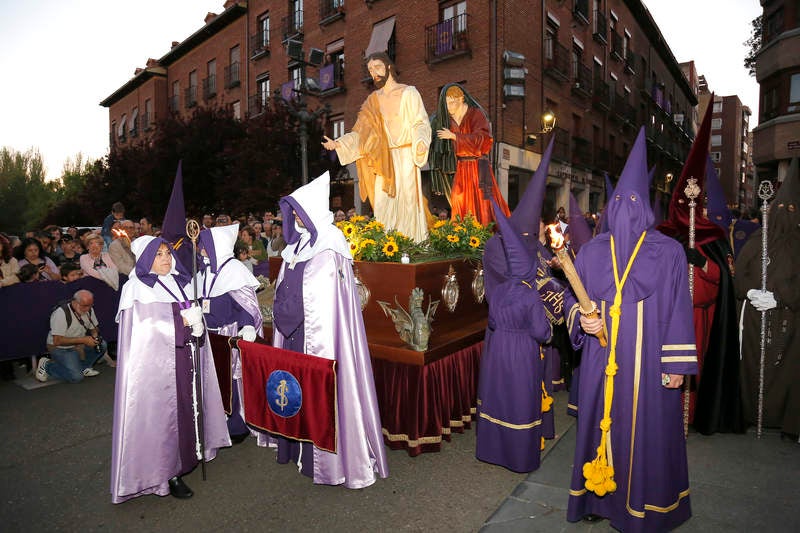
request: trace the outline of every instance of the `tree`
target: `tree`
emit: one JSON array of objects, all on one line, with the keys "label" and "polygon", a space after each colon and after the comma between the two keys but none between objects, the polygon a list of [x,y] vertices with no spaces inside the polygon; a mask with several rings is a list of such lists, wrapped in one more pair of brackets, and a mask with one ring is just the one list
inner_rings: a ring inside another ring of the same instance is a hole
[{"label": "tree", "polygon": [[750,76],[755,76],[756,72],[755,68],[756,64],[756,56],[762,45],[763,17],[760,15],[750,22],[752,27],[750,36],[743,44],[747,47],[748,52],[744,59],[744,67],[747,69]]},{"label": "tree", "polygon": [[3,231],[20,234],[24,231],[41,228],[47,212],[55,200],[59,184],[54,182],[46,182],[43,159],[37,148],[23,153],[4,146],[0,151],[0,214],[0,227]]}]

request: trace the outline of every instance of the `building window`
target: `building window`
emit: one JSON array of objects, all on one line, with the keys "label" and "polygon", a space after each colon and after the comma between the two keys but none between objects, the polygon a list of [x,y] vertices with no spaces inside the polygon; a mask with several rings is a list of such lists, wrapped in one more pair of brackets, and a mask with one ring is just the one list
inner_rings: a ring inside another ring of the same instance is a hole
[{"label": "building window", "polygon": [[189,74],[189,86],[186,90],[185,99],[185,107],[188,108],[194,107],[197,103],[197,70],[192,70]]},{"label": "building window", "polygon": [[303,81],[302,70],[300,66],[296,66],[289,69],[289,78],[293,84],[293,88],[295,91],[299,91],[302,89]]},{"label": "building window", "polygon": [[712,113],[721,113],[723,108],[723,102],[721,101],[714,101],[713,106]]},{"label": "building window", "polygon": [[713,118],[711,122],[711,129],[713,130],[717,130],[722,128],[722,119],[720,118]]},{"label": "building window", "polygon": [[721,152],[710,152],[710,155],[712,162],[717,163],[721,162]]},{"label": "building window", "polygon": [[712,135],[711,138],[711,146],[721,146],[722,144],[722,136],[720,135]]},{"label": "building window", "polygon": [[268,12],[259,16],[257,23],[258,25],[258,40],[257,44],[263,49],[268,49],[269,45],[270,35],[270,17]]},{"label": "building window", "polygon": [[207,77],[203,81],[203,87],[204,99],[207,100],[215,96],[216,96],[216,60],[212,59],[207,64]]},{"label": "building window", "polygon": [[345,125],[344,118],[340,116],[331,118],[331,129],[332,137],[330,138],[336,139],[340,137],[346,133],[345,129]]},{"label": "building window", "polygon": [[328,53],[329,65],[320,70],[320,89],[324,91],[337,87],[344,87],[345,59],[345,53],[343,47]]},{"label": "building window", "polygon": [[629,33],[628,29],[624,30],[623,43],[623,59],[627,59],[630,51],[631,37],[630,31]]},{"label": "building window", "polygon": [[237,100],[231,104],[231,109],[233,117],[236,120],[241,120],[241,106],[240,101]]},{"label": "building window", "polygon": [[271,93],[270,90],[270,76],[268,72],[257,77],[256,82],[256,96],[252,106],[251,107],[251,114],[257,115],[263,112],[267,107]]},{"label": "building window", "polygon": [[545,32],[545,39],[544,46],[545,58],[548,60],[554,60],[554,53],[555,45],[558,41],[558,25],[548,16]]},{"label": "building window", "polygon": [[467,3],[465,0],[450,5],[443,8],[441,14],[441,21],[453,20],[453,32],[456,34],[466,31],[467,27],[466,13],[467,9]]},{"label": "building window", "polygon": [[572,80],[578,80],[579,68],[582,63],[582,59],[583,49],[575,43],[573,41],[572,54]]},{"label": "building window", "polygon": [[170,110],[174,112],[178,112],[180,101],[180,82],[176,80],[172,85],[172,95],[170,101]]},{"label": "building window", "polygon": [[789,104],[789,108],[786,110],[791,113],[800,111],[800,73],[791,75],[790,81]]},{"label": "building window", "polygon": [[289,0],[290,26],[290,33],[300,33],[303,29],[303,0]]},{"label": "building window", "polygon": [[236,45],[229,50],[229,64],[225,69],[225,82],[226,88],[232,88],[240,85],[240,46]]}]

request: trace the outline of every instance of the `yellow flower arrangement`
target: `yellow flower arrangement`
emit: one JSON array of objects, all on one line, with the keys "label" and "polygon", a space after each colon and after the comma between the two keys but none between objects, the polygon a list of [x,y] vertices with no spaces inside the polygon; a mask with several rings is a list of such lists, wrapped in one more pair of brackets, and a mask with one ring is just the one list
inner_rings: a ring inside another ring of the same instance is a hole
[{"label": "yellow flower arrangement", "polygon": [[462,256],[472,259],[480,259],[483,253],[483,248],[486,242],[492,234],[492,223],[484,227],[473,215],[469,214],[462,218],[457,216],[455,220],[438,220],[430,230],[427,246],[431,252],[448,257]]},{"label": "yellow flower arrangement", "polygon": [[380,222],[357,214],[346,221],[336,223],[337,227],[342,231],[349,244],[352,256],[356,260],[383,262],[399,262],[403,253],[409,252],[414,246],[413,241],[398,231],[385,231],[385,226]]}]

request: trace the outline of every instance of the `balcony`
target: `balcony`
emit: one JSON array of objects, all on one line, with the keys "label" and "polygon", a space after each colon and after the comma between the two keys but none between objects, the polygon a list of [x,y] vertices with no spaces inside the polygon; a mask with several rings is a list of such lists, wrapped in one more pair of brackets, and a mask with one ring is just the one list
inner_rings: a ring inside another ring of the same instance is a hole
[{"label": "balcony", "polygon": [[212,75],[202,80],[203,96],[205,102],[215,97],[217,93],[216,84],[216,75]]},{"label": "balcony", "polygon": [[344,0],[320,0],[319,3],[320,25],[326,25],[345,17],[345,9]]},{"label": "balcony", "polygon": [[588,16],[589,13],[588,0],[574,0],[573,9],[573,15],[575,19],[584,24],[588,25],[589,21]]},{"label": "balcony", "polygon": [[283,42],[294,38],[298,38],[302,39],[303,35],[303,22],[304,14],[303,10],[297,10],[288,16],[283,18],[281,22],[281,27],[283,31]]},{"label": "balcony", "polygon": [[609,151],[603,148],[595,147],[594,152],[594,165],[596,169],[603,171],[609,171],[610,162],[611,160]]},{"label": "balcony", "polygon": [[593,36],[594,40],[602,44],[607,44],[607,23],[606,18],[602,11],[598,10],[594,10],[594,19]]},{"label": "balcony", "polygon": [[592,81],[592,73],[591,69],[582,63],[578,62],[573,67],[573,71],[575,75],[573,79],[573,84],[571,89],[573,94],[580,96],[587,97],[591,97]]},{"label": "balcony", "polygon": [[262,94],[258,94],[254,95],[250,95],[248,98],[248,110],[249,116],[254,117],[260,115],[266,111],[269,106],[270,99],[268,95]]},{"label": "balcony", "polygon": [[250,58],[254,60],[257,59],[268,56],[270,54],[269,39],[269,31],[261,31],[249,37],[251,54]]},{"label": "balcony", "polygon": [[614,117],[618,119],[621,122],[636,123],[635,111],[632,105],[628,101],[628,99],[619,93],[615,93],[612,106],[614,113]]},{"label": "balcony", "polygon": [[431,65],[450,58],[470,54],[471,50],[469,36],[468,14],[463,14],[426,27],[425,31],[426,39],[426,62]]},{"label": "balcony", "polygon": [[595,78],[593,86],[593,92],[592,103],[594,108],[605,111],[609,111],[611,108],[611,101],[610,96],[611,92],[609,84],[601,79]]},{"label": "balcony", "polygon": [[332,80],[326,85],[323,81],[323,71],[326,67],[330,68],[331,65],[327,65],[320,68],[320,85],[321,89],[320,96],[330,96],[345,91],[345,67],[343,61],[335,61],[332,66]]},{"label": "balcony", "polygon": [[570,162],[570,136],[568,131],[562,128],[557,127],[553,129],[554,138],[554,142],[552,156],[565,162]]},{"label": "balcony", "polygon": [[234,62],[224,68],[224,79],[225,87],[229,89],[240,86],[240,62]]},{"label": "balcony", "polygon": [[559,43],[554,39],[546,37],[544,42],[545,48],[545,60],[544,69],[545,73],[560,82],[568,81],[570,77],[570,57],[568,49]]},{"label": "balcony", "polygon": [[577,136],[572,136],[573,150],[573,162],[587,167],[593,166],[592,157],[591,144],[588,139]]},{"label": "balcony", "polygon": [[624,67],[625,71],[629,74],[636,74],[637,70],[637,65],[641,62],[638,60],[639,56],[631,51],[632,50],[627,50],[625,55],[624,62]]},{"label": "balcony", "polygon": [[184,100],[185,108],[189,109],[197,105],[197,86],[189,86],[185,91]]},{"label": "balcony", "polygon": [[620,35],[615,31],[611,31],[611,47],[610,54],[612,58],[618,61],[623,61],[625,56],[624,55],[624,41],[621,35]]}]

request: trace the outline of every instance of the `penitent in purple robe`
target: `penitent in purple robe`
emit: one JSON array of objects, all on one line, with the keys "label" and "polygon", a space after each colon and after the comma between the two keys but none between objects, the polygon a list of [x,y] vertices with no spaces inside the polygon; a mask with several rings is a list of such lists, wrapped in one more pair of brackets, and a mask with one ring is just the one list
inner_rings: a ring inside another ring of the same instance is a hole
[{"label": "penitent in purple robe", "polygon": [[[688,471],[680,389],[668,389],[662,385],[662,374],[693,374],[697,372],[696,352],[685,256],[679,243],[655,230],[647,193],[644,136],[641,131],[607,211],[609,230],[583,246],[574,264],[591,300],[597,304],[606,325],[608,347],[601,347],[596,337],[585,334],[580,326],[577,303],[567,303],[569,329],[575,346],[583,348],[580,371],[576,446],[567,515],[568,521],[577,521],[590,514],[609,518],[612,527],[624,531],[665,531],[675,528],[691,516]],[[601,496],[585,488],[583,465],[595,459],[601,436],[600,421],[603,417],[606,368],[612,343],[612,320],[608,313],[616,293],[610,241],[612,235],[621,278],[641,234],[646,230],[646,234],[621,291],[621,310],[616,347],[617,372],[613,377],[613,399],[611,410],[609,464],[613,463],[616,490]]]},{"label": "penitent in purple robe", "polygon": [[551,337],[551,327],[536,289],[536,264],[517,233],[493,202],[506,260],[505,280],[488,293],[489,317],[479,377],[476,438],[476,457],[480,460],[502,466],[517,472],[531,472],[539,467],[542,436],[542,393],[544,364],[540,356],[540,345]]},{"label": "penitent in purple robe", "polygon": [[[340,230],[333,225],[333,214],[328,210],[329,178],[327,173],[280,200],[287,246],[282,254],[283,262],[277,282],[274,309],[274,346],[336,361],[337,395],[337,452],[330,453],[310,444],[277,438],[278,462],[293,461],[318,484],[343,485],[348,488],[364,488],[389,475],[371,364],[358,293],[356,289],[349,246]],[[291,225],[295,213],[305,227]],[[263,446],[267,441],[261,436],[258,443]]]},{"label": "penitent in purple robe", "polygon": [[[178,303],[166,301],[173,298],[161,285],[149,286],[133,272],[122,289],[119,315],[118,346],[112,439],[111,484],[112,503],[119,503],[145,494],[169,495],[168,479],[190,472],[198,464],[192,402],[192,365],[189,330],[183,326]],[[209,461],[215,457],[218,448],[230,445],[213,359],[207,342],[199,348],[203,379],[204,432],[205,458]],[[171,276],[158,276],[172,295],[182,294]],[[151,237],[140,237],[141,243],[152,240],[156,250],[162,240]],[[142,262],[150,265],[155,252],[151,249],[152,254]]]}]

